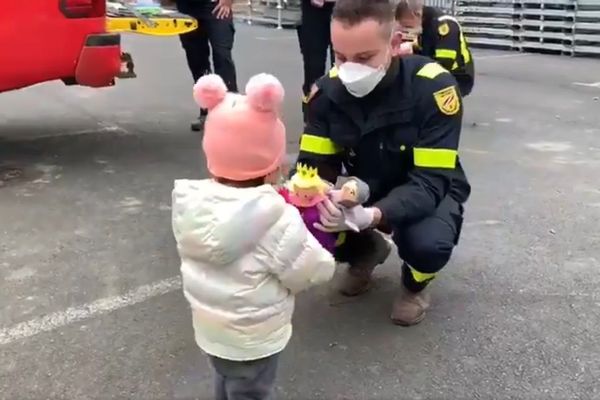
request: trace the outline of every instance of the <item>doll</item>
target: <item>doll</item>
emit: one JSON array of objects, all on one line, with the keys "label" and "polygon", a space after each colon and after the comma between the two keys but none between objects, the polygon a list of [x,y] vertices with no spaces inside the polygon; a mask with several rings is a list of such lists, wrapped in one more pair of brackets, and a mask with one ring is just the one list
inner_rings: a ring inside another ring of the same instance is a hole
[{"label": "doll", "polygon": [[348,208],[363,204],[368,200],[370,193],[369,186],[361,180],[355,177],[351,177],[339,176],[334,188],[339,189],[339,193],[335,202],[343,207]]},{"label": "doll", "polygon": [[[318,170],[299,163],[296,168],[296,172],[284,188],[280,190],[280,194],[285,198],[287,202],[295,206],[299,211],[308,229],[324,248],[333,253],[338,234],[325,232],[315,228],[313,224],[321,221],[317,205],[328,197],[344,211],[366,202],[369,197],[369,188],[366,183],[355,177],[338,177],[335,188],[330,184],[319,177]],[[349,221],[345,221],[350,230],[359,231],[357,227]]]},{"label": "doll", "polygon": [[[362,205],[369,199],[370,193],[369,186],[361,180],[355,177],[339,176],[335,185],[335,189],[330,191],[329,195],[333,202],[345,212],[358,205]],[[347,219],[345,224],[354,231],[359,231],[358,227]]]},{"label": "doll", "polygon": [[308,229],[324,248],[333,253],[338,234],[333,233],[323,232],[315,228],[314,224],[320,221],[320,217],[317,204],[321,202],[327,198],[327,193],[330,189],[330,185],[319,177],[317,169],[299,163],[296,168],[296,172],[285,186],[280,190],[280,194],[285,198],[287,202],[295,206],[299,211]]}]

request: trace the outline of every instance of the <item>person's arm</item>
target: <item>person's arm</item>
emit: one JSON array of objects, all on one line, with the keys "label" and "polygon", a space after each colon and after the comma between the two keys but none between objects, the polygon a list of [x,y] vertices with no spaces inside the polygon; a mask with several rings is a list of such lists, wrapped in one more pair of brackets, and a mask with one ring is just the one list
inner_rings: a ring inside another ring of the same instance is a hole
[{"label": "person's arm", "polygon": [[458,149],[462,120],[462,101],[454,77],[435,63],[425,65],[417,74],[415,91],[418,95],[416,114],[421,115],[418,139],[413,151],[414,169],[408,173],[409,181],[393,189],[386,197],[373,205],[381,211],[383,222],[392,225],[397,225],[419,220],[432,214],[449,191],[458,161]]},{"label": "person's arm", "polygon": [[461,52],[460,29],[458,22],[451,19],[446,19],[444,18],[438,21],[438,31],[439,39],[435,50],[434,59],[441,65],[449,71],[452,71],[457,66],[456,62]]},{"label": "person's arm", "polygon": [[[343,149],[331,140],[328,121],[328,115],[330,104],[328,99],[315,85],[309,96],[308,105],[307,121],[300,139],[300,147],[297,162],[318,168],[320,177],[330,182],[335,182],[341,171]],[[293,167],[291,173],[295,172]]]},{"label": "person's arm", "polygon": [[278,242],[268,251],[275,256],[275,261],[271,264],[273,272],[285,287],[295,294],[316,285],[329,281],[333,276],[335,268],[335,262],[332,254],[323,247],[308,230],[298,212],[292,205],[286,208],[284,216],[286,223],[278,237]]}]

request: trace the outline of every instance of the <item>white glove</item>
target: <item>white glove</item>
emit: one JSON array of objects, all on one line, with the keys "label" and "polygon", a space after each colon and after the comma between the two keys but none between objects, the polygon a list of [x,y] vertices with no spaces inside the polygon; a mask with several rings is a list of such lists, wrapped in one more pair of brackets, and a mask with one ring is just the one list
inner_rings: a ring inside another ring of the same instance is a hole
[{"label": "white glove", "polygon": [[351,230],[358,232],[367,228],[373,223],[375,213],[373,208],[366,208],[360,205],[347,209],[338,208],[330,199],[326,199],[317,205],[320,215],[320,223],[315,223],[314,227],[319,230],[325,232],[339,232]]}]

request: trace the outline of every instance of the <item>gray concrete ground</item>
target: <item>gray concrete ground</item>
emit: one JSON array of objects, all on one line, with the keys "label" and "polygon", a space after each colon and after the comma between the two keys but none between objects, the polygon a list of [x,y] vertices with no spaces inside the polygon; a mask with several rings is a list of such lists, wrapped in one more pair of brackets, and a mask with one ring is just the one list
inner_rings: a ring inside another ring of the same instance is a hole
[{"label": "gray concrete ground", "polygon": [[[326,285],[299,297],[294,338],[283,356],[278,391],[282,399],[598,399],[600,370],[600,273],[600,185],[596,174],[600,174],[600,85],[579,85],[599,82],[598,61],[477,50],[477,82],[474,94],[467,99],[461,155],[475,191],[468,204],[463,237],[452,261],[431,288],[435,303],[425,322],[410,329],[393,327],[388,320],[390,304],[399,282],[396,256],[377,271],[377,289],[360,300],[341,302]],[[193,342],[190,316],[177,282],[178,264],[171,233],[169,203],[173,178],[205,176],[199,149],[200,136],[187,130],[195,111],[191,98],[191,81],[177,39],[127,37],[124,44],[137,60],[139,79],[119,82],[116,88],[97,90],[48,84],[0,96],[0,163],[24,170],[22,176],[0,187],[0,399],[210,399],[212,390],[211,371]],[[242,85],[254,72],[275,72],[287,89],[285,111],[291,151],[301,129],[299,108],[300,60],[294,32],[239,25],[235,50]]]}]

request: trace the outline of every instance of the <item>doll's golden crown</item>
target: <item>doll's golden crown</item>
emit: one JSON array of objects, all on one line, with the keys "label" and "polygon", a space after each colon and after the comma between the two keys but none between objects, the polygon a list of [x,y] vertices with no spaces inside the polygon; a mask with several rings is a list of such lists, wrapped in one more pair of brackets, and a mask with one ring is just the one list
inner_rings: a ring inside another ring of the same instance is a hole
[{"label": "doll's golden crown", "polygon": [[292,181],[296,186],[304,188],[313,187],[320,188],[322,184],[322,180],[320,178],[318,174],[318,169],[301,163],[296,164],[296,171],[293,177],[292,176]]},{"label": "doll's golden crown", "polygon": [[318,176],[318,169],[315,167],[310,167],[306,165],[299,163],[298,162],[296,172],[298,173],[300,178],[305,179],[313,179]]}]

